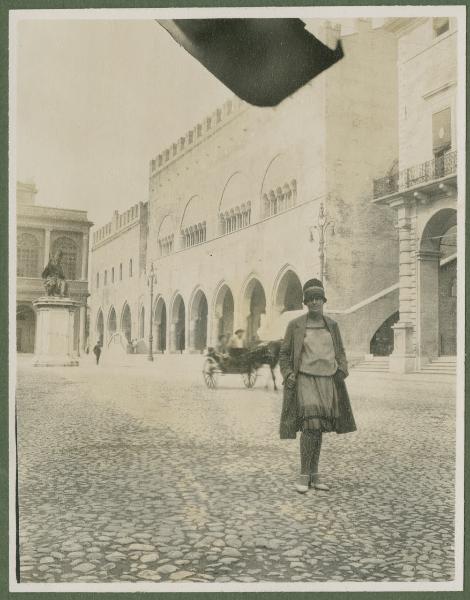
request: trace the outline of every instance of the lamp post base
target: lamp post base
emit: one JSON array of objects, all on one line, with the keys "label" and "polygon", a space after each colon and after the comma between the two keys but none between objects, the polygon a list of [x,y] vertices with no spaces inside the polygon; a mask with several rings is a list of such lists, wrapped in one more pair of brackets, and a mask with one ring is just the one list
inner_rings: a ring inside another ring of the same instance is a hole
[{"label": "lamp post base", "polygon": [[149,339],[149,352],[147,358],[148,361],[152,361],[154,360],[153,355],[153,336],[150,336]]}]

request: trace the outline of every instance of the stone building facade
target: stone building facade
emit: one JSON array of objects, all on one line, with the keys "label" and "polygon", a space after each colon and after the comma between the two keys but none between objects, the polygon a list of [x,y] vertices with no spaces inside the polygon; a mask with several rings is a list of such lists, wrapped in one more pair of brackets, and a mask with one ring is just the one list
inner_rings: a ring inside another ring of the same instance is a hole
[{"label": "stone building facade", "polygon": [[86,342],[86,310],[88,294],[88,275],[89,231],[92,224],[88,219],[85,211],[55,208],[37,205],[34,200],[37,190],[34,184],[17,182],[17,261],[16,338],[18,352],[30,353],[34,352],[35,342],[36,316],[32,302],[45,294],[43,282],[41,275],[52,254],[59,250],[63,251],[63,266],[69,286],[69,296],[80,303],[80,308],[75,317],[75,334],[74,347],[78,354]]},{"label": "stone building facade", "polygon": [[111,344],[121,346],[125,351],[133,339],[144,340],[145,332],[146,291],[145,274],[146,265],[147,221],[148,203],[138,203],[121,214],[116,210],[110,222],[94,231],[92,235],[91,321],[94,325],[90,333],[92,342],[101,341],[105,349]]},{"label": "stone building facade", "polygon": [[[398,242],[393,209],[382,209],[372,202],[373,180],[392,168],[398,154],[397,43],[395,32],[382,28],[373,28],[368,20],[358,20],[356,31],[342,38],[346,57],[275,108],[256,109],[234,98],[179,138],[150,162],[148,205],[140,204],[139,215],[130,226],[115,225],[123,215],[114,214],[113,222],[94,233],[92,246],[91,333],[109,343],[118,337],[138,340],[142,351],[146,351],[151,309],[155,352],[199,352],[217,341],[218,335],[243,327],[248,339],[282,336],[279,324],[285,322],[285,313],[302,309],[301,283],[320,272],[321,212],[327,215],[324,225],[324,281],[328,299],[327,312],[339,321],[351,357],[362,357],[373,349],[386,354],[392,349],[380,342],[383,331],[390,333],[398,308]],[[116,278],[116,272],[131,259],[140,263],[132,285]],[[150,308],[146,274],[153,262],[157,275],[154,302]],[[340,33],[327,25],[323,35],[334,37]],[[109,279],[114,268],[114,283]]]},{"label": "stone building facade", "polygon": [[390,19],[385,28],[397,36],[398,49],[399,99],[399,148],[397,169],[374,182],[375,204],[395,210],[399,235],[399,320],[394,327],[394,350],[390,359],[391,370],[402,372],[418,370],[437,358],[456,355],[457,273],[457,206],[465,201],[458,198],[457,179],[456,109],[457,97],[457,19],[440,17],[429,18]]}]

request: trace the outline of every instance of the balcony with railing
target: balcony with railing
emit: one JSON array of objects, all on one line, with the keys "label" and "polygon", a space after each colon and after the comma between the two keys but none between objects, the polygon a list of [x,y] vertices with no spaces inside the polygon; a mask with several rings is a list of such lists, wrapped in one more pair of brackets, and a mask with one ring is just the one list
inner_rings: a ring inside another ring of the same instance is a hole
[{"label": "balcony with railing", "polygon": [[389,176],[374,180],[373,195],[374,200],[408,190],[411,188],[436,181],[449,176],[457,174],[457,151],[453,151],[429,161],[414,166],[400,171]]}]

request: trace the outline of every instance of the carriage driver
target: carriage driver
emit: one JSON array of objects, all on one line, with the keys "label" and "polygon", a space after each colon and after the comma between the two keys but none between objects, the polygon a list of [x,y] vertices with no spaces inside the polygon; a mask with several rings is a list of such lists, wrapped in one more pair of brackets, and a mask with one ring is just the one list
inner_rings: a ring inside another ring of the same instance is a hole
[{"label": "carriage driver", "polygon": [[242,328],[238,328],[231,337],[227,345],[228,350],[231,357],[234,358],[240,356],[243,352],[245,348],[244,334],[245,332]]}]

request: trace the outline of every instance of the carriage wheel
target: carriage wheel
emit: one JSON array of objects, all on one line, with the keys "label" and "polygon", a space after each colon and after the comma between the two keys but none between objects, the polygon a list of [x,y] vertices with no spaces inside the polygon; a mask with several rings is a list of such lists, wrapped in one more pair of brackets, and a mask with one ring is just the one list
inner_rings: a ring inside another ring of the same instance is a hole
[{"label": "carriage wheel", "polygon": [[203,376],[207,387],[211,389],[215,389],[217,385],[217,366],[216,362],[212,359],[209,358],[205,360],[203,367]]},{"label": "carriage wheel", "polygon": [[251,388],[253,387],[255,383],[257,378],[257,374],[256,370],[251,370],[246,373],[242,374],[243,381],[246,388]]}]

